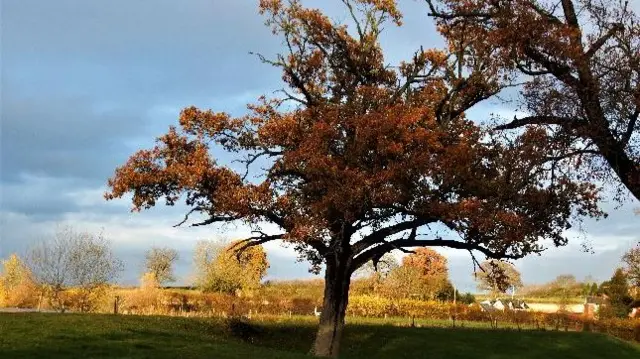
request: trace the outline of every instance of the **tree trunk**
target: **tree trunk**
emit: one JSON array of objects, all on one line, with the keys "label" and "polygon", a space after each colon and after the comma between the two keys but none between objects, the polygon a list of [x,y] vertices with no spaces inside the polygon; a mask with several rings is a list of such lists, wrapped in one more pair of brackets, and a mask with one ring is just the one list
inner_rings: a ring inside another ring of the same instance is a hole
[{"label": "tree trunk", "polygon": [[316,356],[321,357],[338,357],[340,343],[345,325],[345,315],[348,302],[348,296],[350,281],[350,273],[348,267],[348,260],[341,261],[339,260],[333,261],[328,259],[325,274],[325,285],[323,307],[320,316],[319,328],[317,334],[311,353]]}]

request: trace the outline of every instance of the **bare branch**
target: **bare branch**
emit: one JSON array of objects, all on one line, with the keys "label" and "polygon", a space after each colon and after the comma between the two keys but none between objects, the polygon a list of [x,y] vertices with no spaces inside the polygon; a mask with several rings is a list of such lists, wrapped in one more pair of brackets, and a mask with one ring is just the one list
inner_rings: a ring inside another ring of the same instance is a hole
[{"label": "bare branch", "polygon": [[186,222],[191,214],[196,211],[200,211],[204,209],[201,207],[194,207],[187,213],[182,221],[175,225],[173,225],[174,228],[180,226]]},{"label": "bare branch", "polygon": [[365,38],[365,35],[362,28],[359,20],[355,13],[353,6],[349,0],[341,0],[342,2],[347,8],[353,21],[354,21],[359,36],[361,40]]},{"label": "bare branch", "polygon": [[283,102],[287,100],[290,100],[299,103],[303,105],[308,106],[308,102],[303,99],[302,99],[291,94],[287,91],[284,89],[280,89],[282,90],[278,90],[278,92],[282,92],[285,96],[285,98],[281,101]]},{"label": "bare branch", "polygon": [[204,221],[197,223],[192,224],[191,226],[194,227],[203,226],[211,224],[218,222],[229,222],[237,220],[241,218],[242,217],[236,216],[211,216],[211,217]]},{"label": "bare branch", "polygon": [[560,19],[556,17],[553,13],[546,10],[539,6],[534,2],[525,2],[525,5],[528,6],[538,14],[543,17],[549,21],[553,24],[558,25],[562,25],[563,23]]},{"label": "bare branch", "polygon": [[525,48],[525,54],[533,60],[546,68],[548,72],[552,74],[560,80],[569,86],[575,88],[579,85],[579,81],[576,77],[572,75],[572,69],[567,65],[550,59],[546,56],[537,50],[531,47]]},{"label": "bare branch", "polygon": [[615,35],[615,33],[623,29],[622,24],[615,24],[608,32],[593,43],[589,49],[585,54],[585,58],[589,59],[595,55],[609,39]]},{"label": "bare branch", "polygon": [[475,18],[486,19],[491,18],[492,14],[488,13],[476,11],[463,12],[449,13],[444,13],[437,9],[433,3],[433,0],[426,0],[430,10],[429,16],[446,20],[451,20],[459,18]]},{"label": "bare branch", "polygon": [[266,156],[270,156],[270,157],[282,155],[282,151],[275,151],[267,149],[263,149],[265,150],[259,152],[247,155],[246,159],[240,160],[235,160],[231,162],[237,162],[245,164],[245,171],[241,178],[244,182],[249,173],[249,168],[255,161],[261,157]]}]

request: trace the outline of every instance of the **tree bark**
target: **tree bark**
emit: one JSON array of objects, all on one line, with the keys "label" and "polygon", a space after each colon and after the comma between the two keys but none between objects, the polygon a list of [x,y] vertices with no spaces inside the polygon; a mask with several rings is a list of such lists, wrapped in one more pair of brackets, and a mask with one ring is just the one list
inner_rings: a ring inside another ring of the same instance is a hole
[{"label": "tree bark", "polygon": [[631,159],[625,152],[624,147],[620,146],[615,139],[610,133],[608,128],[603,127],[607,124],[601,124],[600,127],[603,134],[591,137],[599,149],[602,155],[612,169],[617,175],[622,183],[631,193],[635,197],[640,201],[640,166]]},{"label": "tree bark", "polygon": [[323,303],[323,307],[320,316],[320,321],[318,330],[311,354],[320,357],[338,357],[340,344],[345,325],[345,315],[348,302],[350,279],[351,274],[349,270],[348,258],[344,260],[328,260],[326,265],[325,278],[325,286]]},{"label": "tree bark", "polygon": [[625,187],[631,192],[633,196],[640,200],[640,167],[638,163],[628,155],[625,151],[626,144],[622,144],[614,137],[609,128],[610,125],[600,104],[599,87],[586,63],[579,69],[582,87],[576,90],[581,100],[582,107],[587,115],[592,128],[589,134],[591,139],[598,148],[603,157],[620,180]]}]

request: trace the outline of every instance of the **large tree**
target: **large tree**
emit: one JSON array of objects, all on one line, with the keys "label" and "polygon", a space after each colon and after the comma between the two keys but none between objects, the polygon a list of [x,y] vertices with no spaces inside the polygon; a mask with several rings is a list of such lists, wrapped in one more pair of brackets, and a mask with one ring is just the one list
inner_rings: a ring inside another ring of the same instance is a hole
[{"label": "large tree", "polygon": [[[633,196],[640,199],[640,64],[640,24],[633,10],[636,1],[620,0],[426,0],[441,32],[469,62],[478,63],[494,72],[501,72],[504,76],[498,87],[513,85],[517,81],[521,81],[521,109],[525,114],[497,127],[503,129],[535,127],[543,129],[552,137],[548,147],[554,149],[556,154],[549,156],[549,160],[587,169],[583,174],[596,179],[616,178]],[[495,84],[495,78],[480,74],[472,86],[483,86],[487,82]]]},{"label": "large tree", "polygon": [[77,231],[70,227],[60,227],[54,237],[48,239],[31,248],[26,261],[35,283],[49,296],[49,300],[56,309],[62,311],[66,310],[66,306],[63,293],[67,288],[74,287],[78,290],[80,303],[78,308],[82,311],[89,311],[93,309],[99,296],[109,283],[113,282],[119,275],[123,268],[123,264],[115,255],[112,250],[110,241],[101,234]]},{"label": "large tree", "polygon": [[[518,258],[543,251],[542,237],[555,245],[566,245],[565,233],[574,215],[598,215],[596,187],[544,165],[546,132],[534,129],[510,138],[494,136],[465,118],[464,112],[480,100],[495,93],[497,86],[462,86],[483,70],[457,61],[455,56],[439,50],[421,50],[395,68],[386,64],[379,42],[380,29],[390,21],[399,25],[402,19],[393,1],[343,0],[354,29],[335,23],[319,10],[305,8],[297,1],[262,0],[259,6],[273,32],[283,39],[285,51],[273,59],[261,57],[263,61],[281,69],[286,87],[277,99],[260,98],[242,118],[223,113],[189,107],[181,111],[179,128],[171,127],[154,148],[137,152],[109,179],[108,200],[132,193],[134,211],[154,207],[163,197],[167,205],[175,205],[183,195],[189,210],[183,223],[198,215],[196,226],[233,222],[252,226],[256,233],[237,247],[238,251],[276,239],[291,243],[318,271],[324,264],[325,290],[319,328],[312,352],[319,356],[337,356],[343,330],[351,274],[368,261],[376,262],[387,252],[415,247],[446,247],[478,252],[490,258]],[[235,170],[215,161],[222,151],[237,157],[247,168]],[[443,224],[452,234],[442,237],[428,225]],[[279,232],[264,232],[265,222],[279,227]]]}]

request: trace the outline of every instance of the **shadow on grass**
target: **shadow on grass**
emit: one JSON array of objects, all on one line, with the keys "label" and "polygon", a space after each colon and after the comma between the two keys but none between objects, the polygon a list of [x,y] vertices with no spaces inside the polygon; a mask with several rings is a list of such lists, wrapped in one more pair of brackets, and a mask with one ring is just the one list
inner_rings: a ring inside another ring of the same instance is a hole
[{"label": "shadow on grass", "polygon": [[[593,358],[640,359],[640,347],[608,336],[593,333],[503,330],[471,328],[412,328],[387,325],[347,325],[341,348],[342,357],[349,358],[375,359],[380,358],[428,358],[432,359],[485,358],[498,359],[507,358],[530,359],[570,358],[580,359]],[[316,329],[311,326],[278,326],[266,324],[268,336],[261,338],[257,345],[300,352],[305,352],[310,348]]]},{"label": "shadow on grass", "polygon": [[[316,328],[314,322],[275,322],[251,323],[259,334],[249,343],[237,337],[226,328],[223,321],[188,318],[91,315],[0,314],[0,358],[220,358],[263,358],[305,358],[313,340]],[[591,333],[576,333],[479,329],[411,328],[382,325],[347,325],[342,345],[342,358],[351,359],[405,358],[454,359],[469,358],[508,359],[578,359],[601,358],[640,359],[640,347],[607,336]]]}]

